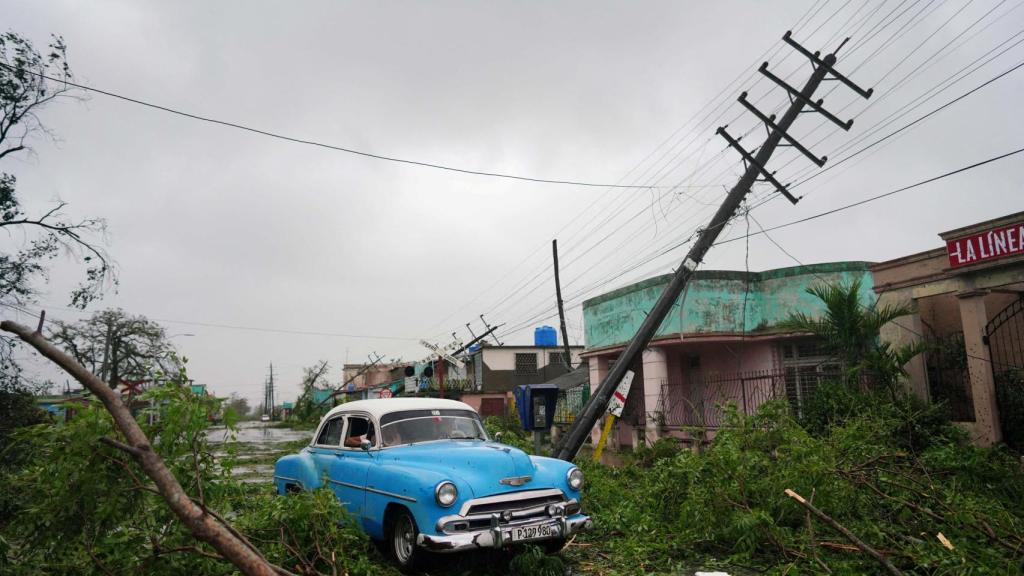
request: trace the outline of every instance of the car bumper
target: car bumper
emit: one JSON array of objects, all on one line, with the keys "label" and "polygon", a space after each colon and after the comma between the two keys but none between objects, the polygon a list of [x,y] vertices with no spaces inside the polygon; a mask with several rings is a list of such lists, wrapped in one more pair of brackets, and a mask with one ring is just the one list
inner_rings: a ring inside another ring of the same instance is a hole
[{"label": "car bumper", "polygon": [[532,522],[500,525],[494,527],[453,534],[419,534],[417,538],[417,545],[422,548],[433,552],[446,553],[485,548],[499,548],[512,543],[511,532],[513,528],[524,526],[552,525],[557,527],[557,534],[541,539],[530,540],[522,542],[541,542],[546,540],[565,539],[584,530],[589,530],[592,526],[592,521],[588,516],[581,514],[576,514],[571,516],[551,519],[541,522]]}]

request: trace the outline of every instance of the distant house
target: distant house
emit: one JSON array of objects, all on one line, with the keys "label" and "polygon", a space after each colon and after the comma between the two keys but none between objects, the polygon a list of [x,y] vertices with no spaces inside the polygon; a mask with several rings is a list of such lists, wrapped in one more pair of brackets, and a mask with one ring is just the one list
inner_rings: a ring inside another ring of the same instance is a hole
[{"label": "distant house", "polygon": [[[565,358],[564,348],[560,346],[514,345],[494,346],[484,345],[472,352],[466,365],[468,389],[462,393],[461,399],[475,408],[482,416],[503,415],[511,402],[512,392],[517,385],[545,383],[572,372]],[[580,354],[584,351],[584,346],[570,346],[571,366],[580,365]]]},{"label": "distant house", "polygon": [[344,387],[341,391],[345,400],[353,400],[380,397],[380,390],[387,387],[390,392],[394,392],[402,382],[402,377],[401,373],[404,368],[405,364],[395,363],[379,363],[374,365],[364,364],[344,364],[343,369],[342,383]]},{"label": "distant house", "polygon": [[325,405],[330,406],[330,398],[333,390],[329,389],[314,389],[312,392],[312,401],[314,406]]},{"label": "distant house", "polygon": [[77,390],[55,395],[44,395],[35,397],[35,402],[38,407],[46,411],[58,422],[65,422],[71,419],[79,410],[88,405],[92,397],[90,393],[84,390]]}]

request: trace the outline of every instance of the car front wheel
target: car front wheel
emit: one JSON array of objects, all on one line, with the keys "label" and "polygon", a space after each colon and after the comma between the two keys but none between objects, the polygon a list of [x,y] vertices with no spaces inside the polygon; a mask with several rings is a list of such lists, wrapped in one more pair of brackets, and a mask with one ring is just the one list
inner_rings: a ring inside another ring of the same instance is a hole
[{"label": "car front wheel", "polygon": [[413,566],[417,559],[417,550],[416,543],[418,531],[415,521],[407,511],[403,510],[394,515],[389,536],[390,551],[393,558],[400,567],[407,568]]}]

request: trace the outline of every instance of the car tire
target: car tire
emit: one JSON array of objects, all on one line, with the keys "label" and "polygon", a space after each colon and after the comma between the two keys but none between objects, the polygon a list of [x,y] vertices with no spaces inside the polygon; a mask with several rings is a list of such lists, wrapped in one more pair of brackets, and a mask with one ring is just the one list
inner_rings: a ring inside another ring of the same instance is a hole
[{"label": "car tire", "polygon": [[390,557],[403,569],[409,569],[415,566],[420,555],[416,542],[417,537],[419,533],[415,520],[407,510],[398,510],[390,520],[386,543]]}]

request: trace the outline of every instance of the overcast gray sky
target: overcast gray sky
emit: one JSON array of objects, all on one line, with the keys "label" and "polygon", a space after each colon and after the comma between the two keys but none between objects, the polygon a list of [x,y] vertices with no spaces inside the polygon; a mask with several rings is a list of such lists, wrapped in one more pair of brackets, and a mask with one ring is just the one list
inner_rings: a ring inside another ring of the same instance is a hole
[{"label": "overcast gray sky", "polygon": [[[302,367],[324,358],[337,368],[376,351],[388,357],[421,358],[420,337],[442,342],[484,313],[489,321],[523,329],[501,339],[524,344],[553,311],[549,240],[559,238],[573,340],[582,340],[581,300],[676,266],[687,247],[665,251],[701,225],[743,167],[713,129],[723,123],[751,149],[765,133],[734,99],[745,89],[762,111],[778,111],[786,103],[784,93],[755,72],[767,56],[774,72],[800,86],[811,66],[779,40],[788,28],[811,50],[833,50],[847,33],[854,36],[840,54],[838,68],[876,94],[866,102],[842,86],[825,85],[826,108],[857,123],[846,134],[808,113],[792,131],[817,153],[837,160],[1024,60],[1024,11],[1019,0],[708,2],[270,2],[0,1],[3,26],[44,46],[50,33],[64,35],[75,76],[84,84],[186,111],[292,136],[392,156],[533,177],[661,186],[652,190],[609,189],[510,181],[384,162],[210,125],[94,94],[84,103],[62,102],[45,109],[42,119],[61,139],[35,141],[35,156],[4,160],[28,206],[39,211],[63,199],[71,215],[104,217],[109,225],[108,249],[120,266],[120,289],[97,306],[119,306],[164,322],[179,348],[190,360],[190,374],[222,396],[234,391],[258,400],[271,361],[284,399],[295,397]],[[795,190],[807,196],[797,207],[776,199],[751,212],[763,226],[777,225],[1024,146],[1019,111],[1024,72],[1019,70]],[[939,246],[938,232],[1024,209],[1020,155],[1010,159],[865,206],[771,234],[801,262],[889,259]],[[38,305],[54,317],[72,320],[82,316],[64,308],[81,269],[58,260]],[[750,239],[750,268],[760,270],[796,264],[762,236]],[[815,172],[807,160],[791,149],[777,153],[771,165],[787,183]],[[713,248],[705,268],[744,269],[744,241]],[[873,126],[931,93],[935,96],[881,129]],[[316,333],[302,334],[205,326],[186,322]],[[661,251],[666,253],[619,277],[621,271]],[[741,219],[725,235],[743,234],[747,224]],[[771,190],[759,185],[754,198],[765,199]]]}]

